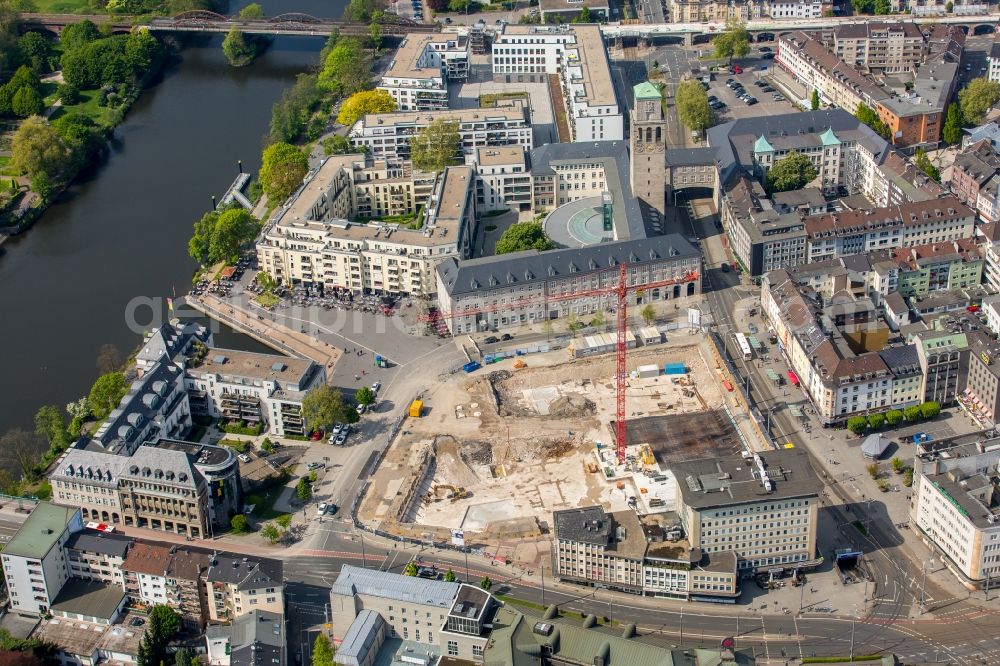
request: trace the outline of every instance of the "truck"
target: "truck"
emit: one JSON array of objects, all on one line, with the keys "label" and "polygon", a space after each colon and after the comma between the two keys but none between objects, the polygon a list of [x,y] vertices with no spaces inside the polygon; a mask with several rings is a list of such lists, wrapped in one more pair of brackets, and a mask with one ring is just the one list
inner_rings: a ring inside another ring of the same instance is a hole
[{"label": "truck", "polygon": [[410,404],[408,415],[414,418],[419,418],[422,416],[423,404],[422,400],[416,399]]},{"label": "truck", "polygon": [[470,361],[462,366],[463,371],[467,373],[471,373],[481,368],[481,364],[476,361]]}]

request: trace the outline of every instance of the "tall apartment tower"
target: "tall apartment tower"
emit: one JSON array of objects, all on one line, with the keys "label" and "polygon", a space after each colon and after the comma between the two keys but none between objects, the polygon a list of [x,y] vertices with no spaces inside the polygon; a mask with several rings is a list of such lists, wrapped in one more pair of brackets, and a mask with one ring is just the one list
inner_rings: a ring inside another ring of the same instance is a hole
[{"label": "tall apartment tower", "polygon": [[665,212],[666,198],[666,173],[665,156],[666,124],[663,110],[661,93],[655,85],[647,81],[634,86],[634,105],[631,114],[631,163],[630,175],[633,194],[659,213],[662,219]]}]

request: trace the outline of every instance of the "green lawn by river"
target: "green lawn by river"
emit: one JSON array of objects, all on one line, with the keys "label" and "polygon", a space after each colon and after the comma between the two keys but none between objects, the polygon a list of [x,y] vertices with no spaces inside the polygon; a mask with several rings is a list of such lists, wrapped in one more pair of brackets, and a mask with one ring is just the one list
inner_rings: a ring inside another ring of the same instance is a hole
[{"label": "green lawn by river", "polygon": [[33,3],[39,13],[55,13],[80,14],[93,13],[94,11],[86,0],[35,0]]},{"label": "green lawn by river", "polygon": [[68,113],[82,114],[90,117],[99,125],[107,127],[112,126],[114,123],[112,119],[116,110],[106,106],[100,106],[98,103],[100,92],[99,90],[84,90],[80,92],[80,103],[67,107],[61,107],[55,110],[49,120],[54,120]]}]

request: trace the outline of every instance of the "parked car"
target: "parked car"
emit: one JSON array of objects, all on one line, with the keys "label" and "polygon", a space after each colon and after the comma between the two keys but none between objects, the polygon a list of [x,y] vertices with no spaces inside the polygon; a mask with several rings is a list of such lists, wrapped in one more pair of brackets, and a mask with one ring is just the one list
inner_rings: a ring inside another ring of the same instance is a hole
[{"label": "parked car", "polygon": [[709,95],[707,98],[708,102],[711,103],[715,101],[717,101],[718,98],[714,95]]},{"label": "parked car", "polygon": [[745,101],[748,106],[752,106],[758,103],[758,99],[751,97],[751,98]]},{"label": "parked car", "polygon": [[754,81],[754,85],[759,87],[762,86],[767,85],[766,81],[762,79],[759,79]]},{"label": "parked car", "polygon": [[341,430],[345,428],[344,424],[336,423],[335,423],[332,428],[332,433],[335,435],[341,432]]},{"label": "parked car", "polygon": [[777,102],[781,102],[786,101],[786,99],[783,95],[776,93],[773,96],[773,100]]},{"label": "parked car", "polygon": [[378,393],[381,387],[381,384],[378,380],[371,385],[371,390],[376,393]]},{"label": "parked car", "polygon": [[310,471],[321,469],[325,467],[325,463],[321,461],[315,461],[307,464],[306,468]]},{"label": "parked car", "polygon": [[495,336],[489,336],[487,337],[482,341],[486,344],[494,344],[498,342],[500,340]]},{"label": "parked car", "polygon": [[721,266],[722,272],[726,273],[730,272],[730,268],[728,264],[724,262]]},{"label": "parked car", "polygon": [[771,60],[769,59],[774,59],[775,55],[776,54],[772,52],[762,53],[762,59]]},{"label": "parked car", "polygon": [[343,434],[338,435],[334,443],[338,446],[342,446],[345,444],[347,435]]},{"label": "parked car", "polygon": [[356,411],[357,411],[359,415],[363,415],[368,410],[368,406],[364,404],[360,404],[359,406],[358,404]]},{"label": "parked car", "polygon": [[763,46],[759,48],[759,51],[763,53],[770,52],[773,50],[769,47],[767,46]]},{"label": "parked car", "polygon": [[240,454],[239,457],[240,461],[244,463],[250,463],[251,459],[249,455],[245,454]]},{"label": "parked car", "polygon": [[501,341],[509,341],[513,339],[513,335],[509,334],[510,333],[506,333],[502,335],[501,336]]},{"label": "parked car", "polygon": [[733,73],[738,75],[743,73],[743,71],[742,67],[738,65],[734,65],[732,68]]}]

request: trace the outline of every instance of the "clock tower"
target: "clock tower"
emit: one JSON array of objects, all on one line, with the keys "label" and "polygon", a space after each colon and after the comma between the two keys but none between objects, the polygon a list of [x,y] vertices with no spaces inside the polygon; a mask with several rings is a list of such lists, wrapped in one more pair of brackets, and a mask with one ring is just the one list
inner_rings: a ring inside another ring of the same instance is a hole
[{"label": "clock tower", "polygon": [[660,90],[649,81],[634,86],[634,105],[631,114],[631,153],[630,176],[633,195],[637,197],[659,213],[662,220],[665,212],[666,198],[665,150],[666,126]]}]

